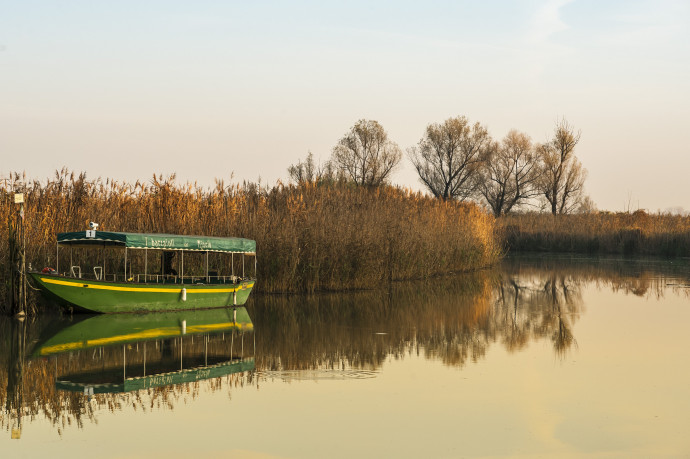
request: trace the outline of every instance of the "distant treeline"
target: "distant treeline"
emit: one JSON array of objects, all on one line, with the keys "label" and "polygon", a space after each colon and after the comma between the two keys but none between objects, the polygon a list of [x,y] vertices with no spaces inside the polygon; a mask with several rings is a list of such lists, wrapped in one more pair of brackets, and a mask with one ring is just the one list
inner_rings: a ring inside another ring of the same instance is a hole
[{"label": "distant treeline", "polygon": [[317,184],[279,185],[269,188],[250,183],[226,186],[221,180],[212,188],[177,183],[174,176],[155,176],[148,182],[125,183],[106,179],[87,180],[85,173],[79,175],[63,170],[47,181],[27,181],[16,175],[0,184],[0,213],[7,224],[0,225],[0,263],[5,271],[2,286],[6,290],[9,217],[17,212],[11,193],[18,190],[25,193],[25,212],[27,263],[38,269],[54,264],[56,234],[60,232],[86,230],[90,221],[99,222],[99,230],[243,237],[257,240],[259,290],[266,292],[308,292],[323,290],[371,288],[391,280],[426,277],[445,273],[475,270],[495,263],[500,257],[500,246],[495,238],[494,219],[475,204],[439,200],[392,186],[364,187],[341,181]]},{"label": "distant treeline", "polygon": [[[494,140],[486,127],[477,122],[473,124],[465,116],[457,116],[440,123],[429,124],[419,142],[407,150],[407,155],[417,173],[420,182],[428,193],[442,200],[473,201],[483,204],[497,217],[521,209],[540,206],[554,214],[564,214],[591,211],[595,203],[583,192],[587,172],[574,153],[581,134],[563,118],[555,124],[553,136],[543,143],[534,143],[527,134],[512,129],[501,141]],[[361,119],[333,147],[331,158],[322,164],[315,163],[312,154],[288,168],[290,179],[298,183],[306,181],[331,181],[335,179],[344,179],[361,186],[379,186],[389,182],[390,175],[402,161],[402,151],[377,121]]]},{"label": "distant treeline", "polygon": [[561,215],[540,214],[536,213],[510,214],[497,219],[497,228],[505,244],[507,250],[513,252],[568,252],[600,254],[649,255],[676,257],[690,257],[690,217],[660,213],[652,214],[639,210],[634,212],[619,212],[615,213],[602,211],[583,214]]}]

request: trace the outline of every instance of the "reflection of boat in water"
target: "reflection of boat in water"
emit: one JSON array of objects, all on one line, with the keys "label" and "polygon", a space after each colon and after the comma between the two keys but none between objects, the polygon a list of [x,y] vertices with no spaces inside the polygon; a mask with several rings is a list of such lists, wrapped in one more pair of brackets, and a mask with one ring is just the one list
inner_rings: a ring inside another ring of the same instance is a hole
[{"label": "reflection of boat in water", "polygon": [[62,374],[56,375],[55,388],[61,390],[84,392],[89,395],[100,393],[125,392],[164,386],[187,383],[253,370],[255,366],[253,354],[245,356],[245,335],[253,330],[253,325],[245,307],[135,315],[100,315],[88,317],[49,333],[48,337],[40,340],[32,352],[33,357],[53,357],[57,359],[64,357],[69,361]]},{"label": "reflection of boat in water", "polygon": [[127,392],[157,387],[173,385],[220,377],[241,372],[254,370],[255,366],[253,357],[233,362],[225,362],[200,368],[173,370],[157,374],[128,377],[118,373],[120,377],[104,378],[108,374],[80,373],[61,376],[56,382],[56,389],[61,390],[83,392],[89,395],[100,393]]},{"label": "reflection of boat in water", "polygon": [[[256,270],[256,245],[254,240],[239,238],[130,233],[98,231],[94,230],[63,233],[57,235],[56,267],[29,273],[45,295],[68,307],[97,313],[160,311],[212,308],[245,304],[255,282]],[[245,272],[245,256],[254,257],[254,277],[249,277]],[[69,248],[68,267],[61,272],[60,252]],[[172,262],[177,254],[177,262]]]},{"label": "reflection of boat in water", "polygon": [[229,309],[215,309],[192,311],[180,311],[165,313],[77,316],[75,321],[58,324],[58,331],[48,331],[49,337],[41,341],[33,350],[33,356],[46,356],[68,351],[148,340],[163,339],[203,333],[221,332],[234,330],[241,331],[252,331],[253,325],[245,307]]}]

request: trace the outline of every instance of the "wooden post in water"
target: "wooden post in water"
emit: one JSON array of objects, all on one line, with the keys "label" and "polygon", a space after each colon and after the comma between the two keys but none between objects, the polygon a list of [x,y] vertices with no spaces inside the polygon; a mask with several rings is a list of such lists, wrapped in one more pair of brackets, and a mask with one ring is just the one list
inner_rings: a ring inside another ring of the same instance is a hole
[{"label": "wooden post in water", "polygon": [[9,235],[10,267],[11,271],[10,280],[10,303],[11,313],[15,315],[22,316],[26,315],[26,308],[27,296],[25,242],[24,213],[24,193],[14,193],[14,202],[17,207],[16,214],[13,210],[10,214],[13,214],[9,226]]},{"label": "wooden post in water", "polygon": [[7,196],[7,210],[8,208],[7,217],[8,239],[8,255],[7,272],[9,280],[9,288],[6,299],[9,308],[6,312],[11,313],[14,309],[14,286],[15,252],[16,238],[14,234],[14,213],[11,202],[12,202],[12,193],[8,191]]}]

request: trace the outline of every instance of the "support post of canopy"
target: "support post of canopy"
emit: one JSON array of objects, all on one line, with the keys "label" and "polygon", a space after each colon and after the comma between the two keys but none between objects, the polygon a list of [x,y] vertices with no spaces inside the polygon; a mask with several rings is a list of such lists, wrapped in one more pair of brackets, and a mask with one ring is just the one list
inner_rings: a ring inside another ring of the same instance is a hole
[{"label": "support post of canopy", "polygon": [[234,284],[234,253],[231,253],[231,274]]},{"label": "support post of canopy", "polygon": [[145,247],[145,273],[144,282],[147,282],[147,253],[148,249],[149,248]]},{"label": "support post of canopy", "polygon": [[209,272],[209,253],[210,252],[206,251],[206,283],[210,283]]},{"label": "support post of canopy", "polygon": [[181,262],[181,283],[184,283],[184,251],[181,251],[180,264]]},{"label": "support post of canopy", "polygon": [[124,277],[125,283],[127,280],[127,247],[125,247],[124,267]]},{"label": "support post of canopy", "polygon": [[245,255],[246,254],[242,253],[242,277],[244,280],[245,276]]}]

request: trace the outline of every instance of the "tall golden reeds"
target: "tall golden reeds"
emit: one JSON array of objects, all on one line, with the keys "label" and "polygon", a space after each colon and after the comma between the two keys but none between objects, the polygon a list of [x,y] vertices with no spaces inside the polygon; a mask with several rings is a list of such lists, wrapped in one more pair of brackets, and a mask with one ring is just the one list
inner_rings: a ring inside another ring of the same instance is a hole
[{"label": "tall golden reeds", "polygon": [[[173,176],[155,176],[148,182],[125,183],[106,179],[87,180],[85,173],[77,175],[64,169],[47,181],[27,181],[15,174],[0,184],[0,211],[4,216],[12,211],[11,193],[20,189],[26,196],[27,261],[37,268],[54,264],[56,233],[87,229],[88,221],[100,223],[99,230],[244,237],[257,240],[259,290],[266,292],[308,292],[327,290],[371,288],[391,280],[426,277],[444,273],[473,270],[498,261],[500,244],[494,238],[494,219],[474,204],[441,201],[395,187],[364,188],[345,183],[289,185],[278,184],[271,188],[246,183],[227,186],[219,180],[212,189],[194,184],[178,184]],[[7,229],[4,224],[0,230],[0,263],[7,264]]]}]

